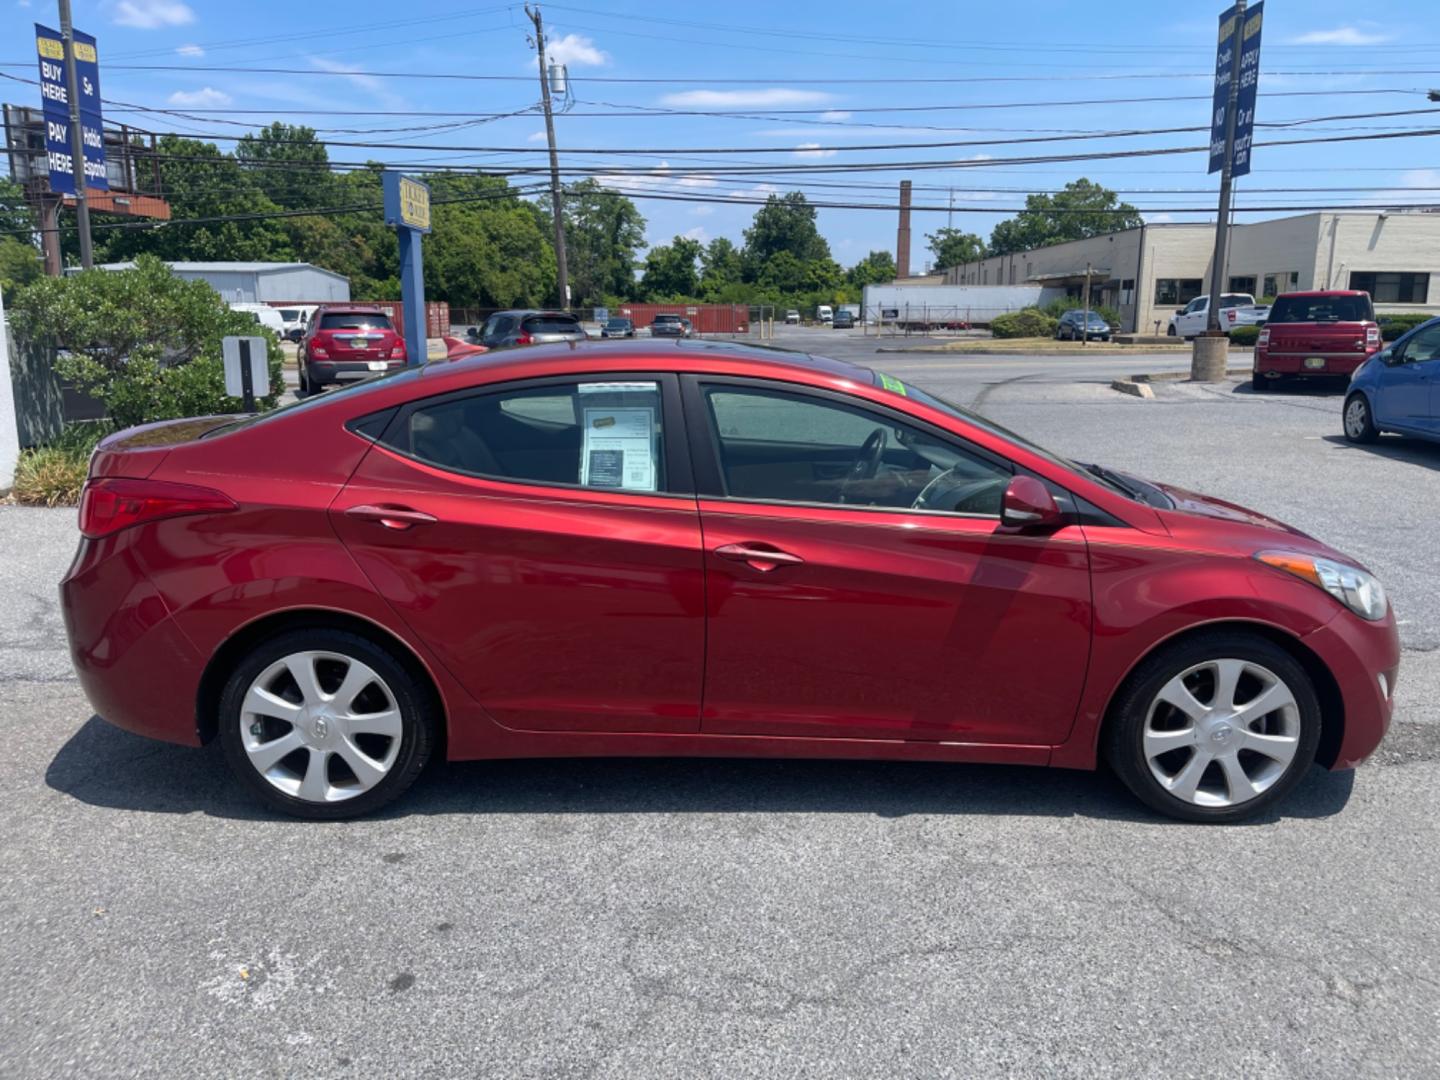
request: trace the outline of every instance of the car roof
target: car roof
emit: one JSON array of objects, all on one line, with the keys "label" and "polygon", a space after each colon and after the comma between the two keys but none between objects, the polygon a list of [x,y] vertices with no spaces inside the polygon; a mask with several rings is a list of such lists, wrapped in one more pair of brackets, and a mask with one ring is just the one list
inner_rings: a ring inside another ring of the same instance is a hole
[{"label": "car roof", "polygon": [[578,317],[569,312],[556,310],[538,309],[507,309],[492,313],[496,315],[501,315],[527,317],[538,316],[574,318],[578,320]]},{"label": "car roof", "polygon": [[1364,290],[1350,290],[1326,289],[1321,290],[1289,291],[1278,294],[1276,300],[1285,297],[1335,297],[1368,296]]}]

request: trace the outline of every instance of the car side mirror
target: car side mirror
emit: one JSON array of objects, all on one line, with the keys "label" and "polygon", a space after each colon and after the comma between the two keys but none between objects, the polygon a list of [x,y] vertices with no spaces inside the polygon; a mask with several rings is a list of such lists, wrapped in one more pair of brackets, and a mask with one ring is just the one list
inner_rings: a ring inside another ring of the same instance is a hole
[{"label": "car side mirror", "polygon": [[1002,496],[1001,523],[1007,527],[1032,530],[1055,529],[1064,524],[1064,516],[1050,492],[1042,482],[1032,476],[1018,475],[1010,481]]}]

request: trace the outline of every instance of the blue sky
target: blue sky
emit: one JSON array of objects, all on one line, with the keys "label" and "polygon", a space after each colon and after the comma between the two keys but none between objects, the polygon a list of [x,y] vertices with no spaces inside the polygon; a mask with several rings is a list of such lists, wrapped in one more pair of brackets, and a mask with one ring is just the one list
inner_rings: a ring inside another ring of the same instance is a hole
[{"label": "blue sky", "polygon": [[[556,121],[563,166],[588,168],[616,190],[669,196],[671,200],[638,199],[654,244],[678,234],[739,239],[755,210],[739,200],[798,187],[819,202],[893,203],[897,181],[909,176],[917,189],[914,245],[946,221],[953,188],[954,224],[984,235],[1031,191],[1052,190],[1082,174],[1121,191],[1153,221],[1201,219],[1182,208],[1213,206],[1217,179],[1206,175],[1203,153],[1099,161],[1022,164],[999,159],[1203,145],[1204,131],[1002,145],[998,140],[1207,125],[1216,18],[1224,4],[1163,5],[1133,0],[1102,5],[1044,0],[1006,4],[794,2],[782,4],[736,0],[713,6],[579,0],[542,6],[552,50],[569,66],[572,103]],[[455,151],[333,147],[332,160],[533,167],[544,164],[543,124],[536,113],[490,118],[532,108],[539,97],[521,4],[347,1],[75,0],[75,24],[98,37],[105,99],[186,113],[185,117],[107,107],[107,120],[160,130],[233,136],[273,118],[312,125],[328,139],[459,147]],[[1427,103],[1425,90],[1440,86],[1440,37],[1430,0],[1311,0],[1303,5],[1272,0],[1265,23],[1258,121],[1312,123],[1257,132],[1257,140],[1385,133],[1440,126],[1440,106]],[[1255,149],[1255,171],[1238,186],[1240,206],[1440,202],[1440,139],[1412,138]],[[848,266],[872,248],[894,249],[894,211],[826,208],[819,221],[837,259]],[[35,79],[31,23],[58,24],[54,0],[0,0],[0,72]],[[4,101],[38,105],[38,88],[1,79]],[[576,153],[577,148],[645,149],[653,154],[609,157]],[[883,165],[863,171],[784,173],[793,166],[836,168]],[[502,77],[470,81],[416,77],[439,72]],[[1408,109],[1425,114],[1318,120]],[[206,69],[287,68],[287,75]],[[894,149],[854,150],[870,144],[903,144]]]}]

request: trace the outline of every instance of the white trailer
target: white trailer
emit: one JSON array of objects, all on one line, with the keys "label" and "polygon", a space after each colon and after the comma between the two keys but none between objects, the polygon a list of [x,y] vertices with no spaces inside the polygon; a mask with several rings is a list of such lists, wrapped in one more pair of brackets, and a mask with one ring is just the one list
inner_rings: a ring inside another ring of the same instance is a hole
[{"label": "white trailer", "polygon": [[1062,288],[1026,285],[1004,286],[944,285],[912,285],[893,283],[865,286],[863,303],[865,321],[892,326],[899,330],[962,329],[977,326],[987,326],[995,316],[1031,306],[1042,306],[1066,294]]}]

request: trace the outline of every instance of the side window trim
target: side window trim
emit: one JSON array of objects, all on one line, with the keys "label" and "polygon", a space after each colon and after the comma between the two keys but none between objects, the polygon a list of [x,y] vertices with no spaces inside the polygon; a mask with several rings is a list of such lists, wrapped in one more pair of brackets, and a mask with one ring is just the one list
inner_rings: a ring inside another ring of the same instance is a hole
[{"label": "side window trim", "polygon": [[982,462],[1014,475],[1024,471],[1015,463],[933,424],[877,403],[805,384],[759,378],[686,374],[681,376],[681,393],[696,492],[700,497],[760,505],[800,506],[831,510],[907,513],[931,517],[998,520],[998,515],[947,511],[771,499],[731,496],[728,492],[720,462],[719,434],[715,429],[705,397],[706,387],[728,387],[788,393],[826,403],[849,406],[916,429],[946,443]]},{"label": "side window trim", "polygon": [[[493,483],[526,487],[552,488],[559,492],[579,491],[625,497],[695,499],[696,491],[677,377],[671,372],[587,372],[484,384],[413,400],[399,406],[377,443],[391,453],[455,476],[482,479]],[[609,381],[622,382],[653,382],[660,386],[662,441],[666,480],[665,489],[652,492],[561,483],[464,471],[427,461],[388,440],[398,432],[408,430],[411,416],[418,410],[465,399],[557,386]]]}]

